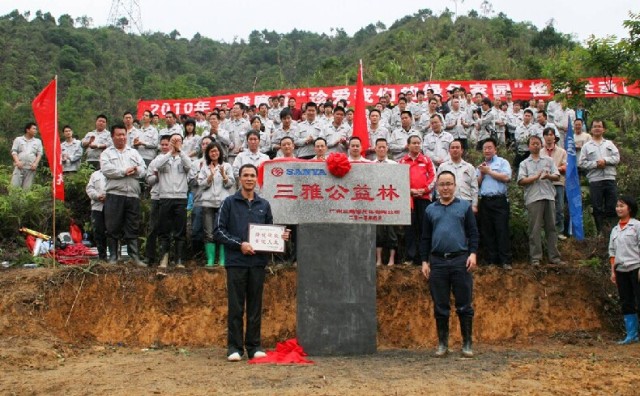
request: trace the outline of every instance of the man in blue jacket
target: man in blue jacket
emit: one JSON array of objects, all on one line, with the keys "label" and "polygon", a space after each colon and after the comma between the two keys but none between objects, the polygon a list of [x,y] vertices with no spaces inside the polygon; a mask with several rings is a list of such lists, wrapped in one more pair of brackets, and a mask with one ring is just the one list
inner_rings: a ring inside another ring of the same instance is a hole
[{"label": "man in blue jacket", "polygon": [[[256,252],[248,241],[249,233],[249,224],[272,224],[273,220],[270,203],[255,193],[257,181],[257,168],[251,164],[244,164],[239,171],[240,190],[224,200],[221,206],[215,228],[215,238],[227,247],[227,259],[226,263],[228,302],[228,361],[240,361],[246,347],[249,359],[266,357],[260,342],[262,299],[265,271],[268,260],[268,254]],[[243,341],[243,321],[245,302],[247,313],[247,323]],[[288,230],[282,237],[288,240]]]}]

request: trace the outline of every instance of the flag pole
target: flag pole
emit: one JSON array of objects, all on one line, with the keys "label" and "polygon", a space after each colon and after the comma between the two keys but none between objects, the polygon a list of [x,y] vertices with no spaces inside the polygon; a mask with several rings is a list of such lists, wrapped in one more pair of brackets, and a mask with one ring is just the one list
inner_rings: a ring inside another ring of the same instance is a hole
[{"label": "flag pole", "polygon": [[[53,150],[53,173],[52,177],[53,189],[52,188],[53,194],[52,200],[53,204],[53,225],[52,229],[53,233],[52,237],[53,241],[53,264],[55,267],[57,263],[56,260],[56,196],[57,188],[56,179],[58,162],[57,153],[56,147],[54,145]],[[56,74],[54,78],[55,84],[54,119],[54,136],[58,139],[54,141],[54,144],[60,144],[59,140],[58,125],[57,97],[57,83],[58,77]]]}]

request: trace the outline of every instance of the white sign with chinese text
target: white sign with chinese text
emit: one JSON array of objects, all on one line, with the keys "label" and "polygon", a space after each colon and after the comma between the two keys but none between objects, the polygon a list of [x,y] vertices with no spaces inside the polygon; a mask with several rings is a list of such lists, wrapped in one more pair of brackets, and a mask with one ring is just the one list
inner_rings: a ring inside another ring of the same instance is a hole
[{"label": "white sign with chinese text", "polygon": [[287,162],[270,161],[264,164],[264,181],[261,195],[269,201],[272,208],[274,223],[283,224],[322,223],[371,224],[388,225],[406,225],[411,223],[410,191],[409,182],[409,166],[400,164],[352,163],[350,171],[342,178],[335,177],[329,172],[325,163],[313,161]]},{"label": "white sign with chinese text", "polygon": [[285,242],[282,236],[285,231],[285,227],[276,225],[249,224],[249,236],[248,240],[254,251],[269,252],[284,252],[285,248]]}]

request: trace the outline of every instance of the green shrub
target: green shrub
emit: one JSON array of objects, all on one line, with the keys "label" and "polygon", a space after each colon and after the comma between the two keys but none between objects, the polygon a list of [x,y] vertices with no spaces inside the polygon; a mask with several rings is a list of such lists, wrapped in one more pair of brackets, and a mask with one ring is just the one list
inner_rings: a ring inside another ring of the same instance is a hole
[{"label": "green shrub", "polygon": [[71,218],[85,231],[90,223],[91,213],[91,203],[89,198],[86,193],[86,186],[94,169],[84,162],[77,173],[65,175],[65,206],[69,209]]},{"label": "green shrub", "polygon": [[[39,169],[33,186],[27,191],[10,185],[12,168],[5,166],[0,166],[0,238],[7,242],[12,241],[23,243],[23,238],[19,233],[20,227],[26,227],[49,235],[53,234],[53,202],[51,188],[51,174],[47,168]],[[82,227],[90,217],[90,202],[85,192],[85,187],[92,170],[84,165],[78,173],[65,176],[65,202],[57,201],[55,205],[56,233],[68,231],[72,218]]]}]

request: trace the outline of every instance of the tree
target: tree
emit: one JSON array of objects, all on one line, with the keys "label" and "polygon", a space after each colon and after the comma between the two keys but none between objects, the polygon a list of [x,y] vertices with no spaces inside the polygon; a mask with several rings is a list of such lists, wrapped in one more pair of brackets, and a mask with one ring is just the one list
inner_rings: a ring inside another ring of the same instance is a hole
[{"label": "tree", "polygon": [[567,45],[570,41],[569,37],[556,31],[554,27],[554,21],[555,20],[551,19],[532,41],[532,46],[544,50],[556,47],[561,47]]},{"label": "tree", "polygon": [[83,27],[84,28],[89,28],[91,27],[93,23],[93,19],[92,18],[85,15],[75,19],[75,22],[79,24],[79,26]]},{"label": "tree", "polygon": [[415,12],[414,17],[422,18],[426,18],[434,16],[433,15],[433,11],[430,9],[421,9],[416,13]]},{"label": "tree", "polygon": [[487,0],[483,0],[483,1],[480,6],[481,11],[483,15],[487,18],[491,16],[494,12],[493,6],[492,3]]},{"label": "tree", "polygon": [[464,0],[451,0],[454,4],[454,20],[458,18],[458,3],[463,4],[464,2]]},{"label": "tree", "polygon": [[27,15],[20,14],[19,10],[15,9],[17,10],[14,10],[10,13],[3,17],[13,21],[17,21],[26,22],[30,15],[30,13]]},{"label": "tree", "polygon": [[58,19],[58,25],[61,27],[67,27],[72,28],[74,25],[74,20],[71,16],[67,14],[62,14]]},{"label": "tree", "polygon": [[614,89],[613,78],[620,76],[626,78],[628,84],[632,84],[640,82],[640,13],[635,13],[629,12],[630,20],[625,20],[623,24],[629,31],[629,37],[618,41],[615,36],[607,36],[603,38],[597,38],[592,35],[587,42],[588,50],[587,64],[599,71],[600,75],[606,78],[608,92],[618,95],[631,97],[640,100],[640,97],[625,94]]},{"label": "tree", "polygon": [[124,30],[122,31],[126,31],[126,30],[129,25],[129,21],[126,17],[122,17],[118,19],[115,26],[118,28]]},{"label": "tree", "polygon": [[[572,49],[580,46],[565,35],[560,35],[562,45],[533,47],[532,43],[541,32],[528,22],[514,22],[501,13],[484,18],[477,6],[477,13],[461,11],[454,23],[448,10],[437,15],[427,8],[401,18],[388,28],[380,23],[367,24],[352,36],[337,28],[330,35],[294,30],[286,34],[265,30],[253,32],[249,39],[220,42],[197,34],[188,39],[180,37],[179,32],[130,35],[115,27],[92,27],[93,21],[85,16],[73,19],[63,14],[55,24],[44,11],[32,13],[33,19],[18,11],[0,17],[0,147],[8,152],[9,137],[31,117],[31,101],[55,73],[59,75],[60,123],[72,125],[81,134],[94,128],[94,115],[100,113],[119,118],[124,111],[135,108],[137,99],[204,97],[248,92],[252,90],[266,91],[305,87],[320,87],[353,83],[358,59],[364,59],[367,83],[373,84],[405,84],[435,79],[454,80],[497,78],[521,79],[540,78],[545,73],[559,82],[567,80],[573,65],[577,77],[594,74]],[[10,157],[0,157],[0,163],[9,163]]]},{"label": "tree", "polygon": [[543,76],[549,78],[551,82],[553,92],[560,92],[556,96],[556,100],[566,100],[572,108],[580,102],[584,102],[587,81],[583,77],[588,74],[582,65],[582,61],[586,55],[586,49],[578,46],[572,50],[563,50],[555,56],[546,61],[542,68]]},{"label": "tree", "polygon": [[55,25],[56,21],[54,17],[52,16],[50,12],[47,12],[43,14],[41,10],[37,10],[39,11],[36,11],[36,21],[39,20],[49,24]]}]

